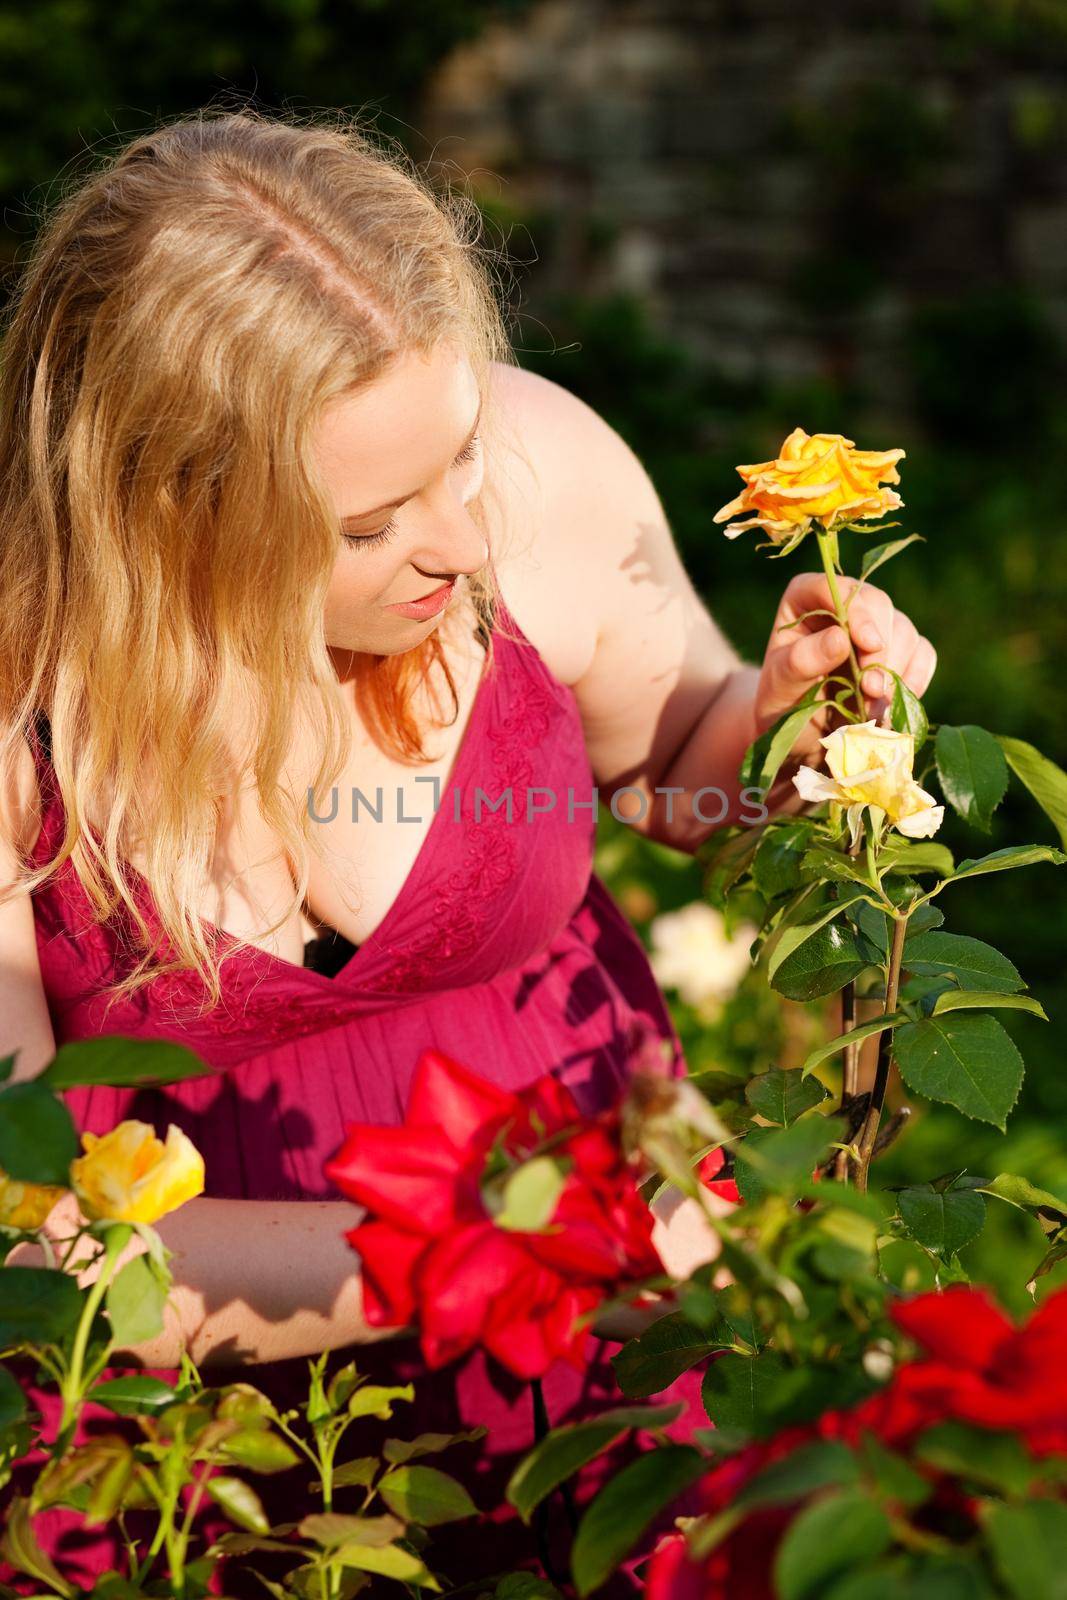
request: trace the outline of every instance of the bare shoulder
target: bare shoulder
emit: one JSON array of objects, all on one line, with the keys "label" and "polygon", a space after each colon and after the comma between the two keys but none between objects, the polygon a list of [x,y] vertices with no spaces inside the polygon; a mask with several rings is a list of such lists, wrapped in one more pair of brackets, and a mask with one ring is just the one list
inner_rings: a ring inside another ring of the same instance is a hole
[{"label": "bare shoulder", "polygon": [[620,566],[621,554],[614,547],[619,526],[618,507],[624,503],[640,514],[640,500],[650,487],[639,462],[623,439],[595,409],[559,383],[507,363],[492,364],[491,392],[504,424],[496,446],[498,490],[504,515],[504,533],[497,568],[506,603],[559,680],[574,685],[585,675],[592,661],[602,623],[599,606],[611,591],[607,579]]}]

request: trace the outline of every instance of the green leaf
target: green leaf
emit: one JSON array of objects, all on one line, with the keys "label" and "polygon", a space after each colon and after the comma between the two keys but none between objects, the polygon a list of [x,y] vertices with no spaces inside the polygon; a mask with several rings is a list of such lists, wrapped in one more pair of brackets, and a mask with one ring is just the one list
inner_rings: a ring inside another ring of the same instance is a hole
[{"label": "green leaf", "polygon": [[174,1388],[161,1380],[146,1376],[130,1375],[98,1384],[92,1389],[90,1398],[118,1415],[151,1414],[175,1402],[177,1397]]},{"label": "green leaf", "polygon": [[284,1439],[257,1425],[238,1430],[222,1439],[218,1446],[218,1452],[225,1459],[259,1473],[269,1474],[286,1470],[297,1463],[300,1457]]},{"label": "green leaf", "polygon": [[416,1555],[396,1545],[377,1547],[353,1543],[342,1545],[331,1553],[331,1560],[341,1565],[372,1573],[404,1583],[440,1592],[440,1584]]},{"label": "green leaf", "polygon": [[504,1187],[502,1210],[493,1217],[497,1226],[509,1231],[540,1232],[548,1226],[567,1180],[567,1174],[559,1160],[547,1153],[525,1161],[509,1177]]},{"label": "green leaf", "polygon": [[1067,773],[1029,743],[1013,737],[997,734],[996,738],[1010,767],[1055,825],[1060,836],[1063,847],[1067,850]]},{"label": "green leaf", "polygon": [[902,1219],[911,1236],[924,1246],[947,1256],[956,1253],[980,1233],[985,1221],[985,1201],[975,1190],[951,1188],[939,1193],[930,1185],[920,1185],[902,1189],[897,1196]]},{"label": "green leaf", "polygon": [[710,1421],[718,1428],[737,1429],[747,1436],[764,1437],[777,1428],[780,1398],[789,1382],[790,1370],[778,1352],[766,1350],[757,1355],[747,1356],[730,1350],[720,1355],[709,1365],[702,1384],[702,1401]]},{"label": "green leaf", "polygon": [[326,1549],[332,1549],[347,1543],[357,1543],[371,1547],[381,1547],[392,1543],[405,1533],[405,1521],[395,1516],[385,1515],[370,1517],[332,1512],[309,1514],[299,1522],[297,1530],[302,1537],[307,1538]]},{"label": "green leaf", "polygon": [[796,1071],[772,1067],[748,1081],[745,1092],[746,1098],[755,1111],[769,1121],[785,1127],[828,1097],[828,1091],[816,1080],[809,1080]]},{"label": "green leaf", "polygon": [[61,1046],[38,1080],[57,1092],[78,1086],[102,1084],[120,1087],[146,1086],[170,1083],[210,1074],[212,1070],[204,1060],[187,1047],[161,1041],[138,1040],[122,1036],[104,1036]]},{"label": "green leaf", "polygon": [[822,1497],[805,1508],[789,1523],[774,1560],[775,1593],[783,1600],[821,1600],[830,1581],[852,1569],[875,1561],[889,1546],[892,1535],[887,1513],[859,1491],[847,1491]]},{"label": "green leaf", "polygon": [[963,1480],[1011,1497],[1025,1495],[1040,1468],[1019,1436],[1010,1432],[969,1426],[949,1420],[926,1430],[913,1448],[918,1459]]},{"label": "green leaf", "polygon": [[1067,1505],[1055,1500],[1035,1500],[1026,1505],[991,1504],[985,1522],[985,1531],[1001,1581],[1014,1600],[1063,1600],[1067,1593]]},{"label": "green leaf", "polygon": [[942,723],[935,738],[935,749],[938,777],[944,795],[963,819],[983,831],[990,832],[992,814],[1005,794],[1009,779],[1007,763],[996,738],[986,730],[976,725],[953,726]]},{"label": "green leaf", "polygon": [[914,742],[914,754],[918,753],[928,737],[928,720],[922,703],[894,668],[888,667],[894,679],[894,689],[889,704],[889,724],[896,732],[911,732]]},{"label": "green leaf", "polygon": [[22,1420],[26,1413],[27,1407],[25,1394],[20,1384],[6,1368],[0,1365],[0,1433]]},{"label": "green leaf", "polygon": [[913,534],[871,547],[863,555],[861,565],[861,580],[869,578],[871,574],[914,542],[925,542],[923,535]]},{"label": "green leaf", "polygon": [[793,821],[783,824],[768,824],[752,861],[752,875],[758,889],[770,901],[799,887],[801,883],[800,863],[814,832],[813,823],[805,821]]},{"label": "green leaf", "polygon": [[749,1202],[757,1199],[767,1190],[779,1191],[787,1190],[800,1180],[808,1178],[833,1141],[839,1137],[843,1127],[839,1119],[816,1114],[807,1116],[785,1128],[750,1128],[735,1149],[735,1177],[742,1197]]},{"label": "green leaf", "polygon": [[807,922],[787,925],[781,933],[773,952],[768,959],[768,978],[773,979],[780,965],[806,942],[853,904],[863,901],[869,904],[869,898],[859,887],[839,889],[838,896],[814,919]]},{"label": "green leaf", "polygon": [[146,1256],[140,1254],[126,1264],[108,1286],[106,1293],[106,1303],[114,1343],[120,1347],[134,1346],[155,1337],[163,1330],[163,1314],[167,1296],[166,1288],[159,1281]]},{"label": "green leaf", "polygon": [[1004,1173],[997,1175],[989,1184],[982,1186],[982,1192],[996,1197],[1008,1203],[1027,1210],[1050,1210],[1067,1217],[1067,1203],[1048,1191],[1034,1186],[1026,1179],[1017,1175]]},{"label": "green leaf", "polygon": [[6,1083],[13,1074],[14,1066],[16,1057],[14,1053],[6,1056],[0,1057],[0,1084]]},{"label": "green leaf", "polygon": [[480,1426],[475,1428],[452,1434],[430,1432],[419,1435],[416,1439],[408,1441],[391,1438],[386,1440],[381,1454],[388,1463],[399,1465],[423,1455],[437,1454],[459,1443],[477,1442],[485,1437],[488,1431],[486,1427]]},{"label": "green leaf", "polygon": [[680,1403],[665,1406],[617,1408],[580,1423],[552,1430],[521,1462],[508,1483],[505,1497],[518,1510],[524,1521],[528,1522],[534,1510],[556,1487],[606,1450],[632,1428],[659,1428],[676,1419],[684,1408]]},{"label": "green leaf", "polygon": [[401,1402],[412,1403],[415,1397],[414,1387],[410,1384],[399,1386],[385,1386],[374,1384],[365,1384],[355,1391],[348,1402],[348,1414],[352,1417],[373,1416],[384,1420],[392,1417],[394,1404]]},{"label": "green leaf", "polygon": [[[951,851],[944,845],[934,841],[923,841],[918,843],[902,842],[899,846],[883,849],[879,864],[891,873],[903,872],[912,873],[931,871],[942,877],[951,877],[954,871],[954,859]],[[897,844],[894,836],[893,845]]]},{"label": "green leaf", "polygon": [[859,1462],[850,1449],[839,1441],[819,1441],[796,1448],[788,1455],[764,1468],[748,1481],[732,1502],[733,1507],[746,1510],[785,1504],[829,1486],[844,1486],[856,1483],[860,1473]]},{"label": "green leaf", "polygon": [[802,878],[828,879],[838,882],[853,882],[862,884],[874,892],[869,879],[865,856],[854,857],[844,852],[818,844],[807,849],[801,860]]},{"label": "green leaf", "polygon": [[477,1515],[478,1509],[465,1488],[453,1478],[438,1469],[424,1465],[403,1465],[390,1470],[378,1483],[378,1492],[389,1508],[405,1521],[428,1527],[446,1523]]},{"label": "green leaf", "polygon": [[756,739],[746,752],[739,772],[740,786],[767,790],[772,786],[780,768],[789,755],[796,741],[819,707],[816,703],[818,683],[812,685],[794,709],[785,713],[768,729]]},{"label": "green leaf", "polygon": [[1025,988],[1023,980],[1012,962],[998,950],[980,940],[968,936],[935,931],[929,931],[906,938],[903,959],[904,968],[917,976],[952,976],[962,988],[1002,992],[1014,992]]},{"label": "green leaf", "polygon": [[931,1018],[899,1027],[895,1036],[895,1056],[903,1081],[918,1095],[954,1106],[970,1118],[988,1122],[1004,1132],[1008,1115],[1017,1100],[1023,1077],[1023,1061],[1011,1037],[995,1019],[987,1015],[949,1014],[946,1018]]},{"label": "green leaf", "polygon": [[1014,994],[1004,994],[993,991],[961,990],[947,989],[937,995],[930,1015],[937,1016],[949,1011],[987,1007],[1008,1008],[1027,1011],[1045,1020],[1049,1020],[1040,1002],[1029,996]]},{"label": "green leaf", "polygon": [[253,1488],[242,1479],[224,1475],[215,1475],[207,1479],[205,1489],[210,1498],[215,1501],[237,1527],[254,1534],[270,1534],[270,1524],[260,1499]]},{"label": "green leaf", "polygon": [[1059,865],[1067,861],[1067,852],[1049,846],[1030,845],[1003,848],[980,858],[967,858],[959,862],[951,881],[1006,870],[1012,870],[1045,861]]},{"label": "green leaf", "polygon": [[888,1017],[884,1015],[860,1024],[848,1032],[837,1036],[809,1053],[802,1066],[802,1077],[806,1080],[809,1073],[821,1062],[846,1047],[851,1043],[856,1043],[908,1019],[905,1012],[894,1011]]},{"label": "green leaf", "polygon": [[69,1167],[80,1151],[71,1113],[38,1078],[12,1085],[0,1091],[0,1168],[17,1181],[67,1187],[69,1181]]},{"label": "green leaf", "polygon": [[0,1346],[60,1344],[79,1322],[83,1299],[76,1281],[65,1273],[44,1268],[6,1266],[2,1269],[3,1295],[0,1299]]},{"label": "green leaf", "polygon": [[73,1597],[78,1591],[62,1576],[51,1559],[41,1548],[34,1533],[29,1511],[29,1500],[20,1497],[13,1500],[6,1510],[6,1520],[0,1540],[0,1551],[17,1571],[28,1575],[44,1583],[51,1591],[64,1597]]},{"label": "green leaf", "polygon": [[693,1447],[671,1445],[648,1452],[626,1466],[605,1487],[584,1513],[576,1535],[571,1553],[571,1570],[578,1596],[585,1597],[599,1587],[630,1553],[651,1521],[707,1469],[707,1459]]},{"label": "green leaf", "polygon": [[674,1312],[655,1320],[639,1337],[629,1340],[611,1360],[617,1382],[624,1395],[632,1399],[647,1398],[664,1390],[682,1374],[706,1358],[717,1345],[707,1334],[688,1320],[683,1312]]},{"label": "green leaf", "polygon": [[338,1488],[351,1486],[368,1487],[374,1480],[380,1463],[377,1457],[362,1457],[350,1461],[335,1469],[333,1476],[334,1486]]},{"label": "green leaf", "polygon": [[870,964],[853,931],[845,921],[829,923],[801,940],[791,941],[791,934],[802,930],[788,930],[771,959],[776,968],[772,977],[768,971],[770,986],[787,998],[804,1001],[837,991]]}]

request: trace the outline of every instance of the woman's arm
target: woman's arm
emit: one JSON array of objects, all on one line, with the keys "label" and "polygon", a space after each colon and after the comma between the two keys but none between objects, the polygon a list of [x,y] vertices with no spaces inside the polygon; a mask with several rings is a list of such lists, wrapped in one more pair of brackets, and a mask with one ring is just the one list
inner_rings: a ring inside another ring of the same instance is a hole
[{"label": "woman's arm", "polygon": [[[843,629],[819,615],[782,630],[803,612],[831,603],[823,573],[801,573],[792,579],[777,610],[763,663],[745,662],[725,637],[694,589],[683,565],[655,487],[632,449],[592,408],[552,381],[522,372],[509,374],[509,395],[537,474],[542,497],[537,519],[538,583],[565,619],[564,634],[583,641],[577,655],[586,665],[573,685],[598,786],[604,802],[624,786],[638,793],[617,798],[616,811],[642,834],[691,852],[720,826],[767,820],[758,811],[761,798],[768,815],[809,811],[790,780],[799,765],[823,759],[818,741],[827,715],[819,712],[796,742],[769,795],[742,797],[736,774],[746,747],[813,684],[848,663],[849,641]],[[861,668],[877,660],[894,667],[918,696],[924,693],[937,661],[932,647],[883,592],[866,582],[849,612],[849,628]],[[864,682],[869,716],[877,716],[886,703],[878,686]],[[725,538],[708,511],[707,538],[720,543]],[[856,581],[844,578],[838,588],[847,597]],[[715,792],[693,799],[701,787]]]},{"label": "woman's arm", "polygon": [[[359,1209],[344,1201],[267,1201],[199,1198],[163,1219],[156,1228],[173,1257],[170,1264],[175,1281],[168,1303],[163,1334],[129,1351],[145,1367],[177,1366],[183,1346],[199,1366],[232,1366],[310,1355],[353,1343],[368,1343],[395,1336],[400,1330],[371,1329],[363,1319],[358,1258],[343,1236],[359,1219]],[[69,1194],[55,1208],[45,1229],[53,1240],[69,1237],[79,1221],[75,1201]],[[44,1257],[37,1246],[20,1246],[8,1259],[15,1266],[41,1265]],[[123,1264],[145,1248],[136,1235],[119,1261]],[[96,1266],[79,1275],[83,1287],[96,1278]]]}]

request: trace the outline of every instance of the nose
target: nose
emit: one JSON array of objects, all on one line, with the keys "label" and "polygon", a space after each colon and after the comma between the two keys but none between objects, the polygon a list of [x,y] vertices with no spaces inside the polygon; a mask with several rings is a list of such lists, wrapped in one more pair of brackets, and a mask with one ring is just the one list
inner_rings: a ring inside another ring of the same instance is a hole
[{"label": "nose", "polygon": [[483,568],[489,556],[489,548],[485,537],[465,505],[457,502],[453,496],[446,496],[427,517],[429,525],[426,535],[412,552],[410,558],[413,565],[427,576],[445,579],[458,575],[470,575]]}]

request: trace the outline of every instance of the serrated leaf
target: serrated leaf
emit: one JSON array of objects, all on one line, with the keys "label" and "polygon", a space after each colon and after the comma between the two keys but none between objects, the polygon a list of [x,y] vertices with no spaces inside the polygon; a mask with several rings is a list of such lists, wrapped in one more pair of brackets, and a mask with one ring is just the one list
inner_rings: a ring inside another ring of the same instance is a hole
[{"label": "serrated leaf", "polygon": [[617,1382],[624,1395],[633,1399],[647,1398],[664,1390],[682,1374],[706,1358],[716,1345],[707,1334],[688,1320],[682,1312],[674,1312],[656,1319],[640,1337],[629,1340],[611,1360]]},{"label": "serrated leaf", "polygon": [[384,1420],[392,1417],[395,1403],[410,1403],[414,1401],[415,1394],[413,1385],[387,1386],[372,1384],[364,1384],[352,1394],[348,1402],[347,1410],[350,1417],[373,1416]]},{"label": "serrated leaf", "polygon": [[838,991],[870,964],[852,929],[843,921],[829,923],[789,948],[789,932],[775,951],[776,970],[769,980],[772,988],[787,998],[804,1001]]},{"label": "serrated leaf", "polygon": [[891,1028],[908,1019],[906,1013],[899,1011],[893,1012],[857,1025],[854,1029],[839,1035],[809,1053],[802,1066],[802,1075],[805,1080],[810,1072],[824,1060],[851,1044],[858,1043],[874,1034],[884,1032],[887,1027]]},{"label": "serrated leaf", "polygon": [[995,1019],[987,1015],[951,1014],[943,1018],[931,1018],[899,1027],[895,1036],[895,1056],[903,1081],[918,1095],[952,1105],[972,1119],[987,1121],[1004,1132],[1008,1115],[1016,1101],[1023,1078],[1023,1061],[1011,1037]]},{"label": "serrated leaf", "polygon": [[817,1080],[811,1080],[796,1071],[773,1067],[749,1080],[745,1091],[746,1099],[756,1112],[770,1122],[785,1127],[828,1097],[828,1090]]},{"label": "serrated leaf", "polygon": [[948,1256],[956,1253],[980,1234],[985,1221],[985,1204],[980,1193],[970,1189],[949,1189],[939,1192],[929,1185],[918,1185],[899,1190],[898,1201],[901,1217],[910,1235],[927,1248]]},{"label": "serrated leaf", "polygon": [[1010,993],[1022,990],[1025,985],[1014,964],[1000,951],[976,938],[939,931],[928,931],[906,939],[902,963],[908,972],[923,976],[953,976],[962,988]]},{"label": "serrated leaf", "polygon": [[1067,862],[1067,853],[1052,846],[1029,845],[1009,847],[998,850],[979,858],[966,858],[958,863],[951,881],[1007,870],[1013,870],[1046,861],[1059,865]]},{"label": "serrated leaf", "polygon": [[1012,1174],[1004,1173],[998,1175],[989,1183],[982,1186],[983,1191],[1019,1208],[1030,1210],[1046,1209],[1067,1216],[1067,1203],[1049,1191],[1036,1187],[1025,1178]]},{"label": "serrated leaf", "polygon": [[406,1521],[425,1527],[435,1526],[477,1515],[478,1509],[465,1488],[455,1479],[436,1468],[418,1464],[399,1466],[388,1472],[378,1483],[378,1493],[391,1510]]},{"label": "serrated leaf", "polygon": [[4,1294],[0,1303],[0,1346],[18,1346],[24,1343],[59,1344],[77,1326],[83,1303],[83,1298],[74,1279],[66,1274],[45,1268],[15,1266],[2,1268]]},{"label": "serrated leaf", "polygon": [[942,723],[935,738],[935,749],[938,777],[945,797],[964,820],[985,832],[990,831],[992,815],[1007,789],[1009,774],[1005,757],[995,737],[986,730],[976,725],[953,726]]},{"label": "serrated leaf", "polygon": [[914,741],[914,752],[916,756],[928,737],[928,720],[922,703],[894,668],[887,667],[894,680],[893,693],[889,701],[889,725],[894,731],[911,733]]},{"label": "serrated leaf", "polygon": [[861,581],[869,578],[871,574],[914,542],[925,542],[924,536],[917,534],[911,535],[873,546],[864,553],[861,563]]},{"label": "serrated leaf", "polygon": [[1045,1020],[1049,1020],[1041,1003],[1031,996],[1015,994],[1004,994],[993,991],[963,990],[946,989],[937,995],[930,1015],[937,1016],[950,1011],[988,1007],[1004,1008],[1024,1010]]},{"label": "serrated leaf", "polygon": [[1010,767],[1057,828],[1063,847],[1067,850],[1067,773],[1028,742],[996,733],[995,737]]},{"label": "serrated leaf", "polygon": [[405,1533],[405,1521],[395,1516],[387,1515],[371,1517],[333,1512],[311,1513],[302,1518],[297,1529],[300,1535],[327,1549],[333,1549],[343,1544],[356,1542],[368,1546],[378,1547],[391,1544]]},{"label": "serrated leaf", "polygon": [[90,1397],[93,1401],[120,1415],[152,1414],[175,1402],[177,1396],[174,1387],[160,1380],[146,1376],[130,1375],[97,1384],[92,1390]]},{"label": "serrated leaf", "polygon": [[797,889],[801,884],[800,863],[815,829],[810,822],[794,821],[789,823],[768,825],[753,858],[752,875],[758,889],[770,901]]},{"label": "serrated leaf", "polygon": [[422,1456],[440,1453],[457,1444],[481,1441],[488,1432],[486,1427],[480,1426],[475,1428],[451,1434],[436,1432],[422,1433],[413,1440],[386,1439],[382,1452],[384,1459],[394,1465],[399,1465]]}]

